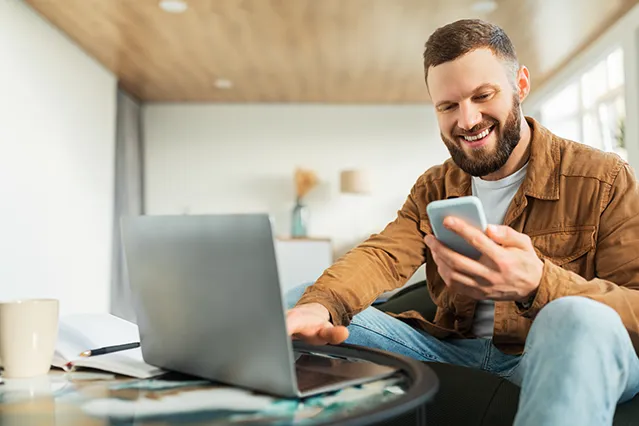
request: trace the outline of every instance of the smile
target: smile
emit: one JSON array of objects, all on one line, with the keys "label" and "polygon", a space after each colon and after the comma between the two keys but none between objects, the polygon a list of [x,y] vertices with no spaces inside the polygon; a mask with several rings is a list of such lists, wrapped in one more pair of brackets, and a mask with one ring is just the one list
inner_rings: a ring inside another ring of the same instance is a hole
[{"label": "smile", "polygon": [[485,137],[490,133],[491,129],[490,128],[485,130],[479,134],[475,136],[463,136],[464,139],[468,141],[475,141],[481,139]]},{"label": "smile", "polygon": [[494,125],[488,128],[477,134],[472,136],[460,135],[460,138],[472,147],[478,147],[479,145],[483,145],[483,143],[492,132],[494,128]]}]

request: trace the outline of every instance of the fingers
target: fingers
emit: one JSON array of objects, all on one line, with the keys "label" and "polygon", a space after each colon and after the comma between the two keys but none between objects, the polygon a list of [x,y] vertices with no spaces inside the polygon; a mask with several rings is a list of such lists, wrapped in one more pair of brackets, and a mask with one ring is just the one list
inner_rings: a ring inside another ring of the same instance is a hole
[{"label": "fingers", "polygon": [[331,325],[323,327],[303,329],[299,332],[292,335],[292,338],[302,340],[313,345],[322,345],[331,344],[336,345],[345,341],[349,335],[347,328],[343,326],[334,326]]},{"label": "fingers", "polygon": [[326,344],[326,340],[320,337],[321,326],[301,326],[293,333],[289,334],[292,338],[298,340],[302,340],[310,344],[318,345],[322,345]]},{"label": "fingers", "polygon": [[286,317],[287,333],[294,339],[300,339],[310,344],[318,345],[333,344],[340,344],[348,338],[348,330],[343,326],[335,326],[326,320],[320,315],[314,314],[312,309],[306,306],[297,307],[287,311]]},{"label": "fingers", "polygon": [[327,344],[327,340],[323,339],[316,334],[307,334],[297,333],[299,334],[293,334],[292,339],[297,340],[301,340],[308,344],[315,345],[319,346]]},{"label": "fingers", "polygon": [[317,303],[309,303],[300,305],[286,311],[286,322],[288,335],[290,336],[300,332],[302,330],[316,330],[327,325],[332,325],[329,321],[330,315],[325,307]]},{"label": "fingers", "polygon": [[349,334],[347,328],[343,326],[332,326],[321,329],[318,334],[320,338],[329,344],[335,345],[344,342],[348,338]]},{"label": "fingers", "polygon": [[495,272],[487,266],[475,260],[471,259],[452,250],[441,243],[431,236],[426,237],[426,243],[429,247],[436,263],[443,262],[452,270],[471,277],[480,278],[487,281],[491,281],[495,274]]},{"label": "fingers", "polygon": [[438,272],[445,284],[455,292],[458,293],[464,294],[477,300],[482,300],[487,298],[490,287],[480,284],[473,278],[458,272],[452,269],[443,261],[434,254],[434,259],[438,267]]},{"label": "fingers", "polygon": [[503,254],[503,248],[490,238],[482,231],[474,227],[459,219],[451,217],[447,217],[444,221],[444,226],[459,235],[480,252],[492,259],[496,259]]},{"label": "fingers", "polygon": [[532,244],[528,235],[518,232],[508,226],[498,225],[489,225],[487,231],[487,235],[498,244],[507,247],[514,247],[526,250],[532,249]]},{"label": "fingers", "polygon": [[470,297],[476,300],[493,300],[497,301],[502,300],[511,301],[520,295],[512,288],[496,285],[489,281],[484,283],[479,281],[473,277],[466,276],[452,269],[434,253],[433,257],[438,267],[438,272],[447,286],[453,291]]}]

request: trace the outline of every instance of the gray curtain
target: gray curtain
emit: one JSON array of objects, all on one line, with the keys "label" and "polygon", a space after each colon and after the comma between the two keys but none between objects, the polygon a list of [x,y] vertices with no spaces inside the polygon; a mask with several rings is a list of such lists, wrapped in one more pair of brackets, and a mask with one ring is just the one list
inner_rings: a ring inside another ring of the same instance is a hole
[{"label": "gray curtain", "polygon": [[111,313],[124,319],[135,322],[135,315],[131,299],[131,294],[123,254],[120,231],[120,220],[122,216],[140,215],[144,213],[143,197],[143,140],[141,120],[141,104],[123,91],[118,91],[117,98],[117,113],[116,136],[114,218],[112,281],[111,292]]}]

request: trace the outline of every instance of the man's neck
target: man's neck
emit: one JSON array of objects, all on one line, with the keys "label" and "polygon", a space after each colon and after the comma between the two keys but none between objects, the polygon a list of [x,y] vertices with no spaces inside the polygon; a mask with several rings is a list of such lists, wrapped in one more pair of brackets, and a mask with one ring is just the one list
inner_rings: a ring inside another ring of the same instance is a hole
[{"label": "man's neck", "polygon": [[514,173],[522,168],[528,160],[530,153],[530,145],[532,133],[529,125],[522,113],[521,122],[520,141],[511,154],[504,166],[495,172],[485,176],[482,176],[481,179],[491,181],[500,180]]}]

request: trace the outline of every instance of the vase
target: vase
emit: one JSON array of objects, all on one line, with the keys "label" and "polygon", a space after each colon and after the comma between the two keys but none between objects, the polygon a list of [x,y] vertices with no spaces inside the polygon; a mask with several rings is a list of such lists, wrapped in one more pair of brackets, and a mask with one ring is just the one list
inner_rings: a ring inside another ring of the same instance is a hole
[{"label": "vase", "polygon": [[307,229],[309,216],[309,212],[307,206],[303,205],[298,198],[292,211],[291,224],[291,236],[295,238],[303,238],[307,236]]}]

